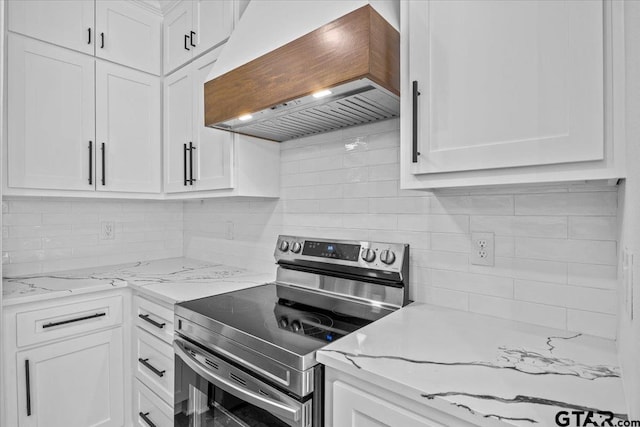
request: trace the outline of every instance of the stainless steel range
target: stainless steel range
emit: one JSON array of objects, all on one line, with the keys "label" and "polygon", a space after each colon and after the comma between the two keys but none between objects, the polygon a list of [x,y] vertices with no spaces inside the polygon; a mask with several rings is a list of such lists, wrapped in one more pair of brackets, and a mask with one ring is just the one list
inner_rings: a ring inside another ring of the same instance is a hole
[{"label": "stainless steel range", "polygon": [[401,244],[304,238],[291,236],[279,236],[274,255],[278,265],[276,282],[255,287],[177,304],[175,312],[175,426],[318,427],[323,426],[323,367],[315,360],[315,352],[324,346],[408,304],[409,246]]}]

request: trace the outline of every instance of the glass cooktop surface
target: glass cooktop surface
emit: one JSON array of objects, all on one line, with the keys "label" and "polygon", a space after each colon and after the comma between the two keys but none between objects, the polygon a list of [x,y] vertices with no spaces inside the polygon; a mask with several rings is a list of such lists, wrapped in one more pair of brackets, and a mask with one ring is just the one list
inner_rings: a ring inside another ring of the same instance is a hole
[{"label": "glass cooktop surface", "polygon": [[[315,351],[333,341],[370,323],[371,320],[347,315],[278,297],[277,287],[283,285],[272,283],[255,287],[180,303],[178,305],[229,327],[300,355],[305,355]],[[377,314],[376,308],[371,306],[372,316]],[[227,335],[224,328],[222,334]]]}]

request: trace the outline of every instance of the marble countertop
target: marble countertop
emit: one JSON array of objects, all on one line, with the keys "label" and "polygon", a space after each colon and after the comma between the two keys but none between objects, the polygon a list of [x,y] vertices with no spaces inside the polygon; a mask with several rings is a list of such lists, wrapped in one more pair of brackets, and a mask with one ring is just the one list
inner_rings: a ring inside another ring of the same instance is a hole
[{"label": "marble countertop", "polygon": [[262,284],[275,280],[275,267],[272,273],[260,273],[214,263],[183,258],[172,258],[108,266],[11,278],[3,278],[3,305],[6,306],[115,288],[130,287],[171,304],[181,301],[194,299]]},{"label": "marble countertop", "polygon": [[333,343],[317,352],[317,359],[325,365],[353,375],[430,407],[467,419],[472,415],[474,423],[483,426],[555,426],[555,414],[561,410],[611,411],[619,419],[626,419],[623,389],[614,341],[424,304],[414,303]]}]

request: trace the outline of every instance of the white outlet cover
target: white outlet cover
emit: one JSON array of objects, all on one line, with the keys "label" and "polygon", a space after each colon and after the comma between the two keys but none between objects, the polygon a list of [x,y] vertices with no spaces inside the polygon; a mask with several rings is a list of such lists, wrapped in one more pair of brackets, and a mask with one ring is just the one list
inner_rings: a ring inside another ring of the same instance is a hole
[{"label": "white outlet cover", "polygon": [[225,238],[228,240],[233,240],[234,238],[234,223],[230,221],[227,221],[225,225]]},{"label": "white outlet cover", "polygon": [[486,232],[471,232],[471,241],[470,264],[476,265],[493,266],[495,263],[495,242],[494,233]]},{"label": "white outlet cover", "polygon": [[101,226],[100,239],[103,240],[111,240],[115,239],[115,223],[112,221],[103,221],[101,222]]}]

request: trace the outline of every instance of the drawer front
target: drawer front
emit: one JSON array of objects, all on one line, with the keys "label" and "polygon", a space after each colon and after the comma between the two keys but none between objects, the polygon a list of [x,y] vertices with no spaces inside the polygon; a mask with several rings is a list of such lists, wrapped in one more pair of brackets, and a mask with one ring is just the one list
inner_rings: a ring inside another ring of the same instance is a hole
[{"label": "drawer front", "polygon": [[159,427],[174,427],[173,414],[173,408],[157,396],[139,380],[134,380],[134,426],[141,427],[149,427],[152,425]]},{"label": "drawer front", "polygon": [[135,296],[134,301],[134,313],[136,325],[171,345],[173,341],[174,328],[173,323],[174,312],[172,308],[171,309],[143,298],[139,296]]},{"label": "drawer front", "polygon": [[138,328],[136,331],[136,354],[134,362],[136,363],[136,377],[162,398],[168,403],[172,403],[174,395],[174,355],[173,348],[169,345],[148,333]]},{"label": "drawer front", "polygon": [[17,346],[21,347],[45,342],[57,339],[70,337],[92,331],[121,324],[122,320],[122,295],[58,305],[48,308],[17,313],[16,317],[17,337]]}]

